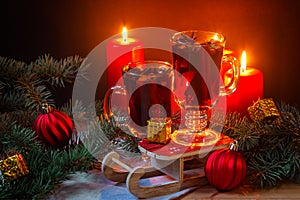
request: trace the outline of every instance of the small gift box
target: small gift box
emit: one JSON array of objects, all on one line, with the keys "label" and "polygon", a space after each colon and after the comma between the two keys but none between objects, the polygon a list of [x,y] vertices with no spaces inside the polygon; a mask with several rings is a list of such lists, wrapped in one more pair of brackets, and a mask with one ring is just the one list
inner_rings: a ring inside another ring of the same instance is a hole
[{"label": "small gift box", "polygon": [[271,121],[281,116],[272,98],[267,98],[265,99],[260,99],[253,104],[253,105],[248,108],[248,112],[250,116],[250,117],[254,122],[263,121]]},{"label": "small gift box", "polygon": [[9,157],[3,160],[0,160],[0,183],[3,184],[7,182],[9,182],[21,176],[28,174],[29,172],[28,168],[22,155],[20,154],[16,154],[16,155]]},{"label": "small gift box", "polygon": [[149,142],[153,142],[157,143],[166,144],[169,142],[171,134],[171,127],[172,123],[171,118],[150,118],[152,119],[148,120],[147,133],[147,139]]}]

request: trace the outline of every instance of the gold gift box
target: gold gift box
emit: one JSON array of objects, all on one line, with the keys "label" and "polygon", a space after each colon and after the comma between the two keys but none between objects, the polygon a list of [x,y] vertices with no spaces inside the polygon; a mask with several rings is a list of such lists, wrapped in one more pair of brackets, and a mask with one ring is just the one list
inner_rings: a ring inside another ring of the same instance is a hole
[{"label": "gold gift box", "polygon": [[0,160],[0,173],[1,171],[0,178],[0,183],[3,182],[1,183],[9,182],[21,176],[28,174],[29,172],[28,168],[22,155],[20,154],[16,154],[16,155],[9,157],[8,158],[4,160]]},{"label": "gold gift box", "polygon": [[261,121],[266,121],[273,120],[281,116],[272,98],[267,98],[265,99],[260,99],[253,104],[252,106],[248,107],[248,112],[250,116],[251,119],[256,122]]},{"label": "gold gift box", "polygon": [[150,118],[152,119],[148,120],[147,133],[147,141],[157,143],[166,144],[169,142],[171,135],[171,127],[172,123],[171,118]]}]

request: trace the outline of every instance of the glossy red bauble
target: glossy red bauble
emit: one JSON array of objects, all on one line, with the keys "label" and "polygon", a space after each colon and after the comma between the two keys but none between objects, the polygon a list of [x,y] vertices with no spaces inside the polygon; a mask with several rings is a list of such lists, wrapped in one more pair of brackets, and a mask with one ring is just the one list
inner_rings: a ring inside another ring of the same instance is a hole
[{"label": "glossy red bauble", "polygon": [[222,149],[214,151],[208,158],[205,167],[205,174],[207,179],[209,183],[217,189],[221,191],[227,191],[231,190],[235,188],[241,184],[245,178],[246,174],[246,163],[241,153],[234,150],[229,149],[225,148],[227,149]]},{"label": "glossy red bauble", "polygon": [[43,105],[43,109],[44,113],[39,115],[36,119],[33,126],[33,129],[36,133],[39,139],[45,143],[52,146],[57,147],[62,147],[68,144],[69,141],[72,135],[73,130],[74,126],[72,121],[68,115],[60,111],[53,109],[49,106],[47,105]]}]

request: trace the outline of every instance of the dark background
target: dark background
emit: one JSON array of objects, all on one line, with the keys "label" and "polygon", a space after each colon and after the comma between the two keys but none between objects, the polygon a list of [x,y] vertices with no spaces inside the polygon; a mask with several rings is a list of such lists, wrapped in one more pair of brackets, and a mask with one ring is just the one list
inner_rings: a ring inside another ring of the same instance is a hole
[{"label": "dark background", "polygon": [[8,57],[27,62],[33,61],[42,55],[49,54],[58,59],[74,55],[87,56],[92,49],[107,38],[120,32],[124,23],[130,29],[142,27],[161,27],[180,31],[190,29],[201,29],[219,32],[225,35],[227,39],[227,46],[240,54],[244,48],[247,52],[248,66],[254,66],[262,71],[264,75],[264,97],[271,97],[277,100],[283,100],[291,104],[300,105],[299,91],[300,53],[300,1],[294,1],[282,0],[278,1],[268,0],[228,0],[224,1],[218,0],[190,0],[186,1],[166,0],[162,1],[156,0],[93,0],[29,1],[21,1],[9,0],[0,2],[0,22],[1,26],[0,49],[0,56]]}]

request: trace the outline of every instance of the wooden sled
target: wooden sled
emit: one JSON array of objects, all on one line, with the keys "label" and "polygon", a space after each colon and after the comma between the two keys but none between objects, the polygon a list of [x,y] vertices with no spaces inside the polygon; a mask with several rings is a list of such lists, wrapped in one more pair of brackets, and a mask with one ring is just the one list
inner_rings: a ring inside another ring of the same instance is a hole
[{"label": "wooden sled", "polygon": [[[109,153],[104,159],[102,165],[102,170],[106,178],[115,182],[125,182],[128,189],[132,194],[139,198],[149,198],[177,192],[187,188],[196,187],[200,187],[207,184],[204,172],[204,165],[210,151],[226,147],[232,142],[232,139],[222,136],[219,142],[213,146],[207,147],[190,147],[184,146],[171,142],[167,145],[156,144],[150,143],[143,139],[139,144],[139,148],[142,153],[144,153],[150,157],[150,167],[145,167],[141,166],[133,167],[120,160],[118,153],[114,152]],[[148,184],[141,184],[142,180]]]}]

